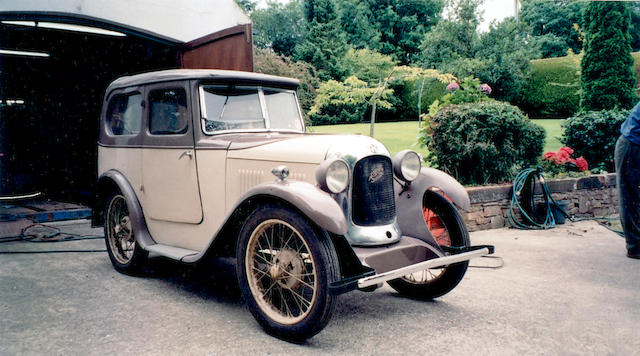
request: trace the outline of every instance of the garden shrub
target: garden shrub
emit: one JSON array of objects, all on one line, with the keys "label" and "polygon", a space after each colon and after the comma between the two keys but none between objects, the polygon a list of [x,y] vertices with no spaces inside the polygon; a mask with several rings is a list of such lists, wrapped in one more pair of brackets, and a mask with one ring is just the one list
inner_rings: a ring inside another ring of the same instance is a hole
[{"label": "garden shrub", "polygon": [[531,60],[531,71],[525,87],[525,94],[517,100],[516,104],[533,117],[564,117],[571,116],[579,110],[580,96],[579,92],[580,86],[580,56],[570,55],[565,57],[536,60]]},{"label": "garden shrub", "polygon": [[[341,82],[330,80],[321,84],[317,91],[315,102],[308,114],[313,125],[356,123],[363,121],[370,105],[370,101],[372,97],[379,89],[375,87],[371,87],[365,82],[354,76],[352,76]],[[389,100],[394,92],[390,89],[385,89],[380,97],[377,101],[377,107],[381,109],[392,109],[392,104]]]},{"label": "garden shrub", "polygon": [[[420,78],[410,77],[412,78],[404,78],[398,82],[392,83],[388,86],[396,93],[396,97],[399,102],[394,104],[394,119],[401,121],[417,120],[419,114],[417,109],[419,91],[422,79]],[[446,83],[442,83],[436,78],[426,78],[422,87],[422,96],[420,101],[421,107],[420,113],[427,111],[430,104],[441,97],[445,94]]]},{"label": "garden shrub", "polygon": [[511,180],[518,170],[525,166],[535,164],[543,149],[545,132],[543,128],[529,121],[518,108],[507,103],[495,101],[485,101],[485,102],[446,106],[431,118],[422,131],[419,138],[422,145],[427,147],[428,151],[427,161],[455,177],[463,184],[475,184],[496,183]]},{"label": "garden shrub", "polygon": [[[445,87],[452,81],[458,80],[453,75],[446,73],[440,73],[433,69],[427,69],[416,67],[399,66],[394,68],[394,80],[390,81],[388,86],[395,94],[393,99],[393,112],[390,113],[394,121],[402,121],[417,120],[420,114],[424,113],[434,101],[441,99],[444,94],[446,94]],[[420,99],[420,110],[418,107],[420,89],[422,89],[422,95]],[[385,121],[385,117],[380,117],[379,121]]]},{"label": "garden shrub", "polygon": [[614,165],[613,160],[616,141],[620,134],[620,126],[629,114],[630,110],[606,110],[602,111],[593,111],[583,112],[567,119],[563,124],[563,132],[560,140],[564,144],[574,149],[577,156],[583,156],[589,163],[593,167],[610,171],[614,171]]},{"label": "garden shrub", "polygon": [[480,84],[479,78],[467,77],[460,82],[456,81],[451,82],[445,87],[446,91],[443,96],[432,103],[429,108],[429,115],[433,116],[445,107],[452,104],[454,105],[468,103],[476,103],[493,100],[488,97],[491,93],[492,89],[487,83]]}]

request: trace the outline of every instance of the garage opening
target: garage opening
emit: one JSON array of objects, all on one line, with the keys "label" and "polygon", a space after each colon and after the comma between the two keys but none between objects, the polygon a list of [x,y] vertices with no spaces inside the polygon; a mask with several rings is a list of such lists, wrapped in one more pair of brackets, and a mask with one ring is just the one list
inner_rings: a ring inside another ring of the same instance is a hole
[{"label": "garage opening", "polygon": [[[232,0],[202,1],[187,4],[166,0],[156,0],[142,4],[119,0],[107,3],[97,0],[24,1],[8,0],[0,5],[0,197],[29,194],[39,192],[47,199],[88,204],[91,200],[96,176],[96,147],[100,109],[107,85],[120,76],[171,68],[205,68],[253,70],[251,27],[250,20]],[[146,16],[138,16],[144,10]]]},{"label": "garage opening", "polygon": [[101,103],[107,84],[119,76],[136,73],[153,69],[174,68],[178,66],[175,45],[113,31],[106,31],[93,27],[79,26],[69,27],[59,23],[45,22],[44,26],[37,22],[25,21],[3,21],[0,26],[0,151],[1,195],[28,193],[39,191],[51,198],[85,202],[89,200],[95,179],[96,139]]}]

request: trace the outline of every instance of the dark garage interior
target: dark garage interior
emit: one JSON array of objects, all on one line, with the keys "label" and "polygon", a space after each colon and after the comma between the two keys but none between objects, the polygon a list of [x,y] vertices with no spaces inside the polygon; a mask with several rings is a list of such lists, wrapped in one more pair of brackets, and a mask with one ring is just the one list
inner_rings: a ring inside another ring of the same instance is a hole
[{"label": "dark garage interior", "polygon": [[34,49],[49,56],[39,57],[24,55],[0,55],[0,97],[5,99],[1,111],[0,131],[2,178],[2,195],[40,191],[51,199],[64,199],[83,202],[90,198],[92,185],[95,180],[96,139],[101,103],[107,84],[119,76],[155,69],[174,68],[178,66],[174,46],[150,39],[131,36],[113,36],[18,25],[1,24],[0,29],[0,48]]},{"label": "dark garage interior", "polygon": [[138,28],[93,17],[47,12],[4,12],[0,10],[0,197],[40,192],[45,199],[84,203],[90,202],[96,177],[96,146],[100,109],[107,85],[117,77],[158,69],[179,68],[207,68],[253,70],[250,22],[233,26],[185,42]]}]

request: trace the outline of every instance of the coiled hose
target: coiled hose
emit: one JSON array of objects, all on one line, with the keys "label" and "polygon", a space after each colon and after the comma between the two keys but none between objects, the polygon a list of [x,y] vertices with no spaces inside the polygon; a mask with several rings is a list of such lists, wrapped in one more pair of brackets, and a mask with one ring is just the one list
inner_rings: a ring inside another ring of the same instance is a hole
[{"label": "coiled hose", "polygon": [[[509,223],[514,227],[521,229],[548,229],[556,226],[556,222],[553,215],[552,206],[559,210],[565,217],[571,218],[566,212],[553,198],[546,184],[541,168],[537,167],[536,169],[530,168],[521,171],[515,178],[513,182],[512,194],[508,217]],[[542,188],[542,194],[544,201],[544,212],[541,216],[537,213],[534,198],[536,179]],[[518,221],[515,217],[514,210],[519,211],[524,221]]]}]

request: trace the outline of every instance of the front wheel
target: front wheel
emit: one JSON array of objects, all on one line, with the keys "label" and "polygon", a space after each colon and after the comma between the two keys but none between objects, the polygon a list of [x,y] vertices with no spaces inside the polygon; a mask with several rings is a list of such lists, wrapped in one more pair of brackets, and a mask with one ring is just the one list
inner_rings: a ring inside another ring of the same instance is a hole
[{"label": "front wheel", "polygon": [[[469,234],[463,218],[454,206],[442,195],[433,191],[426,191],[423,200],[423,213],[427,226],[435,240],[440,246],[453,247],[470,247]],[[468,267],[468,260],[441,268],[423,270],[388,282],[390,286],[400,293],[417,299],[431,299],[439,297],[453,290],[459,283],[465,274]]]},{"label": "front wheel", "polygon": [[337,257],[331,240],[327,234],[314,228],[304,217],[289,208],[269,203],[258,208],[248,218],[241,231],[237,247],[237,273],[240,289],[249,309],[257,321],[268,333],[281,338],[294,341],[304,340],[316,334],[326,326],[335,307],[335,297],[329,293],[329,286],[338,276]]}]

